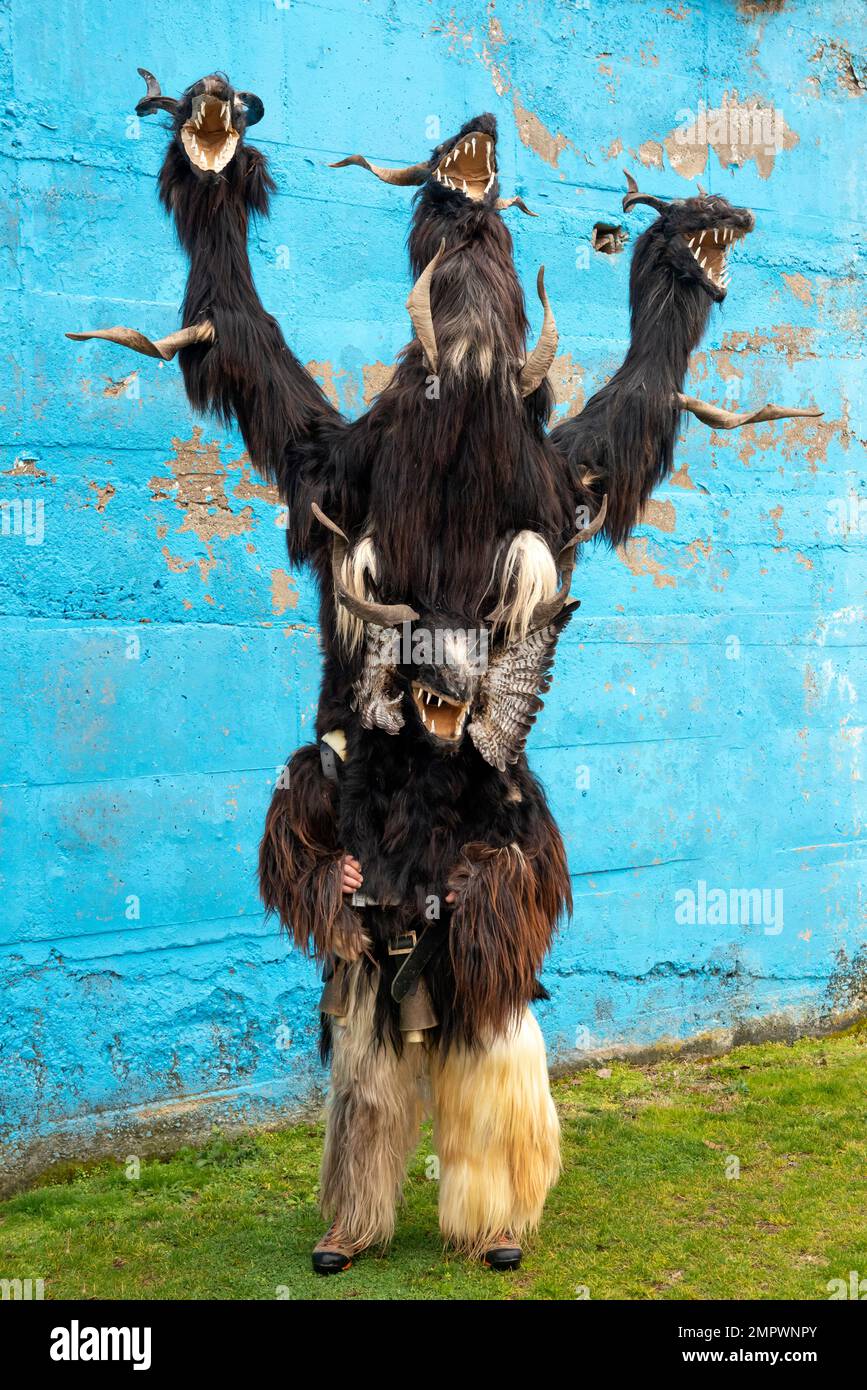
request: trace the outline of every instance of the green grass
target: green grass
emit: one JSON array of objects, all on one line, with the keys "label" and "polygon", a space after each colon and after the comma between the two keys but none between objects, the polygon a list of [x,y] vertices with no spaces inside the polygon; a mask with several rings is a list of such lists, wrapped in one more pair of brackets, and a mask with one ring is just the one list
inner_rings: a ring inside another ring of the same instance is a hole
[{"label": "green grass", "polygon": [[[278,1296],[307,1299],[575,1299],[586,1286],[592,1299],[828,1298],[827,1281],[857,1270],[867,1278],[867,1029],[862,1025],[835,1038],[745,1047],[719,1059],[669,1061],[650,1066],[613,1064],[608,1077],[585,1071],[554,1086],[564,1130],[564,1175],[547,1203],[543,1225],[517,1274],[498,1276],[442,1251],[436,1220],[437,1184],[424,1175],[431,1139],[426,1131],[411,1168],[394,1244],[387,1257],[365,1256],[346,1274],[322,1281],[309,1274],[309,1250],[322,1230],[315,1199],[322,1127],[310,1124],[229,1141],[217,1134],[206,1148],[143,1163],[138,1181],[127,1180],[123,1166],[112,1162],[73,1171],[65,1181],[42,1185],[0,1204],[0,1277],[43,1277],[48,1298],[273,1299]],[[741,1163],[739,1179],[725,1176],[731,1154]]]}]

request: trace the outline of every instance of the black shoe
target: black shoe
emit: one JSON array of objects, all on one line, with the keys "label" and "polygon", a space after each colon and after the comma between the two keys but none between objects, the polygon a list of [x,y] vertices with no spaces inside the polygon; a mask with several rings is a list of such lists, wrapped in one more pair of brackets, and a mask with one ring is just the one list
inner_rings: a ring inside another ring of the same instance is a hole
[{"label": "black shoe", "polygon": [[321,1275],[331,1275],[346,1271],[352,1266],[353,1258],[357,1250],[354,1242],[342,1236],[335,1223],[320,1240],[312,1252],[312,1266],[314,1273]]},{"label": "black shoe", "polygon": [[517,1270],[520,1266],[522,1255],[521,1247],[516,1244],[511,1236],[505,1235],[500,1239],[496,1240],[487,1251],[483,1254],[482,1261],[485,1266],[497,1271],[502,1272]]}]

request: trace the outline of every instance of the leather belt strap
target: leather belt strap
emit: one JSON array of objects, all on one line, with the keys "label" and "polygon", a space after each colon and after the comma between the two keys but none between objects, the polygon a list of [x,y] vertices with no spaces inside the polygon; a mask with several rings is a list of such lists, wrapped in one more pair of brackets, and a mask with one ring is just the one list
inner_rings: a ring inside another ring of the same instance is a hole
[{"label": "leather belt strap", "polygon": [[428,924],[415,943],[410,945],[408,950],[400,948],[400,943],[405,942],[416,935],[413,931],[398,939],[396,950],[389,946],[389,954],[404,954],[405,958],[391,985],[391,997],[399,1004],[414,987],[428,963],[444,940],[443,923]]}]

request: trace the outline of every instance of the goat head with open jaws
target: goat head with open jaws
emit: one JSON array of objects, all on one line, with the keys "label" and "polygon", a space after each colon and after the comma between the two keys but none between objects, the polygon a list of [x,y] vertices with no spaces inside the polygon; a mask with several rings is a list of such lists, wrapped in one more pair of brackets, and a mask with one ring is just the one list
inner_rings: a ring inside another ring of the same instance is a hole
[{"label": "goat head with open jaws", "polygon": [[796,416],[820,416],[817,408],[789,408],[766,404],[753,411],[733,412],[682,394],[690,357],[703,338],[713,306],[726,300],[731,274],[727,258],[756,225],[752,212],[712,193],[670,200],[640,191],[634,178],[627,173],[627,194],[622,198],[625,213],[645,205],[658,215],[635,243],[630,271],[631,342],[623,362],[608,382],[589,399],[582,412],[554,428],[551,439],[586,485],[606,491],[611,499],[606,532],[615,545],[628,537],[653,489],[671,472],[682,414],[685,410],[713,428],[727,428]]}]

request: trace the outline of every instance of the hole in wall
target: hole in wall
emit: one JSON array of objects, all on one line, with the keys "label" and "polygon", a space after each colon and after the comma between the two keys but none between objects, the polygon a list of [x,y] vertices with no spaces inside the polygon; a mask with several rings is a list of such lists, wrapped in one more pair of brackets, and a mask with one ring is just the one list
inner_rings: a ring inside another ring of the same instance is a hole
[{"label": "hole in wall", "polygon": [[621,225],[599,222],[594,225],[591,237],[591,243],[594,250],[604,254],[617,254],[623,251],[628,240],[629,234]]}]

